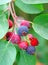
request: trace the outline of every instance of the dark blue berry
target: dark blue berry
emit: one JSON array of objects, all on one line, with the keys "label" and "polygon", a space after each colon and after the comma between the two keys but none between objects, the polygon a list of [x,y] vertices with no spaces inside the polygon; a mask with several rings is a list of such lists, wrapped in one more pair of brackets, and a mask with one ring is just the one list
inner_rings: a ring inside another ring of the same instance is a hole
[{"label": "dark blue berry", "polygon": [[27,53],[31,55],[34,54],[36,49],[34,49],[36,48],[32,46],[28,46],[28,48],[26,50]]},{"label": "dark blue berry", "polygon": [[18,34],[21,36],[25,36],[28,32],[28,27],[24,26],[20,26],[18,29]]}]

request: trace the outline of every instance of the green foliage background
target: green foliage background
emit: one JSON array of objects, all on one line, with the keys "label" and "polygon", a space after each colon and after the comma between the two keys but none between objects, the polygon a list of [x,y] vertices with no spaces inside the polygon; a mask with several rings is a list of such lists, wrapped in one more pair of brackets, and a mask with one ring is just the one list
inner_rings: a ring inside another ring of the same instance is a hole
[{"label": "green foliage background", "polygon": [[[27,55],[24,51],[20,50],[16,45],[14,47],[14,44],[12,48],[11,44],[7,46],[7,50],[6,48],[6,44],[9,42],[6,42],[2,40],[1,40],[5,35],[8,31],[8,25],[7,20],[9,12],[8,11],[6,12],[3,11],[8,7],[8,3],[12,0],[2,0],[4,1],[1,0],[0,3],[0,65],[11,65],[14,63],[14,65],[36,65],[37,60],[38,61],[46,65],[48,65],[48,4],[47,5],[48,1],[46,0],[47,1],[44,0],[44,2],[39,0],[40,2],[35,3],[37,4],[33,3],[33,0],[31,3],[31,0],[28,0],[28,3],[27,0],[15,0],[14,4],[15,8],[15,9],[17,16],[22,17],[25,19],[30,21],[33,22],[34,25],[33,26],[29,31],[29,33],[33,34],[34,36],[38,38],[39,42],[39,46],[37,47],[36,48],[36,55],[35,56],[31,56]],[[4,50],[2,49],[6,49],[5,53],[4,52],[3,54]],[[40,30],[42,31],[38,33],[38,30]],[[44,24],[47,24],[45,27],[44,28]],[[39,16],[40,16],[40,18],[36,18]],[[42,35],[42,33],[44,34],[46,35]],[[10,18],[12,19],[11,15]],[[40,23],[41,21],[43,23]],[[43,26],[40,26],[39,25],[42,25]],[[5,56],[4,58],[4,53],[5,55]],[[6,55],[9,54],[9,56]],[[6,20],[6,24],[5,22]],[[38,23],[40,24],[38,25]],[[39,26],[38,27],[37,26],[37,25]],[[16,54],[16,58],[15,56]],[[8,61],[9,59],[10,61]],[[5,63],[6,60],[6,64]],[[9,62],[9,64],[7,63]],[[15,51],[16,50],[18,51]],[[8,58],[9,57],[11,58]]]}]

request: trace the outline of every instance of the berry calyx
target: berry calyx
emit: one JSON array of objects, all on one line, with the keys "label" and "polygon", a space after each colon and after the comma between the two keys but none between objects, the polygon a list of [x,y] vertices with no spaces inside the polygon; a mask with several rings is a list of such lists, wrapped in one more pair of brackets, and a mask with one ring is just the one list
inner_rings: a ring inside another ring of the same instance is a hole
[{"label": "berry calyx", "polygon": [[33,36],[32,34],[28,34],[29,41],[30,40],[34,37]]},{"label": "berry calyx", "polygon": [[13,26],[13,22],[9,19],[8,18],[9,28],[9,29]]},{"label": "berry calyx", "polygon": [[20,25],[23,26],[28,26],[26,27],[30,28],[30,24],[29,21],[25,20],[22,20]]},{"label": "berry calyx", "polygon": [[39,42],[38,42],[37,38],[34,38],[34,36],[31,40],[31,45],[34,46],[38,46]]},{"label": "berry calyx", "polygon": [[28,42],[26,41],[21,41],[18,45],[20,49],[22,49],[26,50],[28,46]]},{"label": "berry calyx", "polygon": [[22,36],[26,36],[28,32],[28,28],[25,26],[20,26],[18,29],[18,35]]},{"label": "berry calyx", "polygon": [[27,53],[31,55],[33,55],[34,54],[36,49],[34,49],[36,48],[32,46],[28,46],[28,48],[26,50]]}]

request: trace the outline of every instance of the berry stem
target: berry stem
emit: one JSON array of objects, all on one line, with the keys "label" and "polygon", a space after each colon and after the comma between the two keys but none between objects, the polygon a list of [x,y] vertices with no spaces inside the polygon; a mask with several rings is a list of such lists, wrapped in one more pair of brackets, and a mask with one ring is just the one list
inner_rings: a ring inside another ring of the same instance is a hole
[{"label": "berry stem", "polygon": [[13,1],[13,0],[12,1],[12,7],[14,16],[16,19],[16,21],[18,17],[17,17],[14,6]]},{"label": "berry stem", "polygon": [[31,25],[32,24],[34,23],[30,21]]},{"label": "berry stem", "polygon": [[29,36],[26,36],[26,41],[27,39],[30,46],[30,41],[28,37]]},{"label": "berry stem", "polygon": [[15,26],[19,27],[18,26],[18,25],[16,21],[16,18],[15,18],[12,10],[11,3],[9,3],[10,12],[13,18]]},{"label": "berry stem", "polygon": [[8,42],[9,43],[14,35],[15,34],[13,34]]},{"label": "berry stem", "polygon": [[[9,3],[9,9],[12,16],[12,17],[14,21],[14,28],[13,29],[14,32],[15,32],[16,35],[16,30],[15,29],[16,27],[18,27],[18,23],[16,22],[17,21],[17,18],[15,18],[14,13],[16,11],[14,10],[14,6],[12,5],[12,2]],[[13,8],[13,10],[12,9]],[[14,12],[13,11],[14,10]],[[13,7],[12,6],[13,6]]]},{"label": "berry stem", "polygon": [[23,37],[24,40],[27,41],[26,38],[27,37]]}]

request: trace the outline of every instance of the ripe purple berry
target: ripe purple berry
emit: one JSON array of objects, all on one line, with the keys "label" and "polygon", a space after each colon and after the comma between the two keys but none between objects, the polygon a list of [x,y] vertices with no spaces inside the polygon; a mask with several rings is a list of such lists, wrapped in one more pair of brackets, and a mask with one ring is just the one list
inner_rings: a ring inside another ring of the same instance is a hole
[{"label": "ripe purple berry", "polygon": [[22,20],[20,25],[23,26],[28,26],[26,27],[30,28],[30,24],[29,21],[25,20]]},{"label": "ripe purple berry", "polygon": [[18,34],[21,36],[26,36],[28,32],[28,28],[25,26],[20,26],[18,29]]},{"label": "ripe purple berry", "polygon": [[26,50],[27,53],[31,55],[33,55],[34,54],[36,49],[34,49],[36,48],[32,46],[28,46],[28,48]]}]

